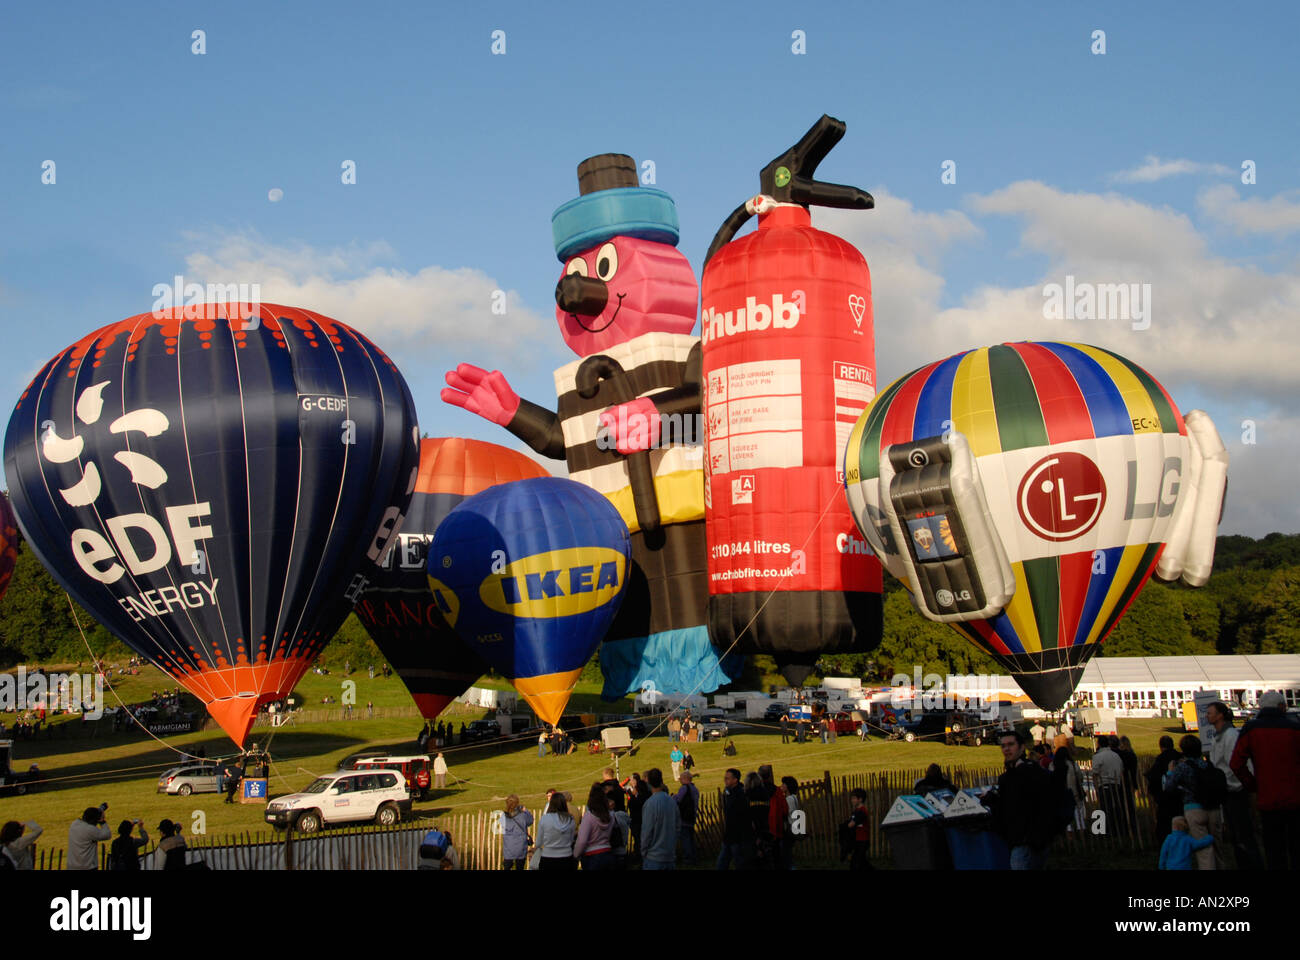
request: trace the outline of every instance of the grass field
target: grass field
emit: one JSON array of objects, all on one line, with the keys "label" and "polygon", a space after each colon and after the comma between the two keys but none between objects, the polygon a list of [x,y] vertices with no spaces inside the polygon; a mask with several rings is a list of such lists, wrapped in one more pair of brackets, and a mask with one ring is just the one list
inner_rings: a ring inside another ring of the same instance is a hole
[{"label": "grass field", "polygon": [[[0,799],[0,819],[34,820],[47,828],[46,847],[63,846],[68,824],[88,806],[109,803],[109,824],[139,816],[151,830],[163,817],[192,823],[194,812],[203,810],[208,834],[265,830],[262,805],[226,805],[216,795],[169,796],[155,792],[158,773],[177,762],[178,750],[193,753],[203,746],[208,757],[230,756],[234,751],[231,741],[217,730],[166,738],[166,744],[136,732],[114,734],[106,720],[93,733],[72,718],[55,724],[55,735],[15,743],[15,769],[20,770],[37,761],[47,782],[38,792]],[[726,767],[754,770],[760,763],[772,763],[777,773],[804,780],[834,774],[923,767],[932,762],[950,766],[989,767],[1002,762],[997,746],[949,747],[937,743],[859,742],[856,737],[840,737],[836,743],[782,744],[774,725],[733,726],[737,757],[724,757],[719,741],[692,745],[698,785],[705,791],[719,788]],[[573,792],[579,803],[609,760],[581,749],[570,756],[538,758],[534,739],[493,746],[454,747],[446,751],[452,784],[416,806],[417,816],[426,817],[498,807],[506,795],[517,792],[528,806],[536,804],[550,787]],[[409,707],[411,700],[397,677],[369,680],[365,672],[353,673],[359,706],[355,718],[271,730],[258,727],[254,740],[269,736],[273,761],[272,796],[299,790],[319,774],[334,770],[346,755],[365,749],[414,750],[420,719],[365,719],[364,703],[371,699],[377,707]],[[1170,720],[1124,720],[1119,722],[1140,755],[1155,754],[1159,735],[1182,733]],[[662,732],[642,743],[637,756],[622,760],[621,774],[656,766],[669,771],[669,744]],[[321,696],[339,695],[342,676],[308,674],[295,693],[302,707],[319,706]],[[139,702],[164,685],[164,677],[151,668],[116,685],[125,702]],[[571,701],[570,712],[632,712],[631,700],[612,705],[599,700],[595,685],[581,685]],[[458,724],[486,715],[484,711],[456,703],[444,714]],[[105,692],[106,705],[116,705],[113,693]],[[1079,742],[1087,756],[1091,741]],[[14,714],[1,717],[11,724]]]}]

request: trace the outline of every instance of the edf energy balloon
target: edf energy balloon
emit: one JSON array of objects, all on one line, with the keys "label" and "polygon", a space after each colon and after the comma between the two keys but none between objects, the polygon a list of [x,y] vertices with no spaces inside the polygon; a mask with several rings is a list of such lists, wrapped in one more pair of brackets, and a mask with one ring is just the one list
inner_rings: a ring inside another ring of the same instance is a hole
[{"label": "edf energy balloon", "polygon": [[919,610],[930,619],[949,623],[1009,670],[1038,707],[1056,710],[1067,700],[1091,657],[1152,574],[1198,586],[1208,580],[1226,481],[1227,453],[1207,415],[1191,410],[1184,419],[1166,391],[1143,369],[1114,353],[1092,346],[1049,342],[1005,344],[966,352],[922,368],[888,386],[855,425],[845,457],[847,493],[861,530],[891,573],[907,585]]},{"label": "edf energy balloon", "polygon": [[429,586],[450,624],[471,649],[511,681],[545,723],[557,724],[582,670],[618,612],[627,580],[631,551],[627,527],[610,501],[585,485],[561,478],[541,478],[494,486],[462,502],[439,525],[428,555]]},{"label": "edf energy balloon", "polygon": [[7,497],[0,493],[0,599],[2,599],[7,589],[17,558],[18,530],[15,518]]},{"label": "edf energy balloon", "polygon": [[342,622],[402,519],[414,483],[418,452],[415,410],[406,383],[388,357],[355,330],[315,313],[271,304],[193,306],[137,316],[97,330],[58,354],[42,368],[15,406],[5,438],[5,464],[15,510],[26,539],[55,579],[114,634],[197,696],[236,743],[244,744],[260,704],[286,696]]},{"label": "edf energy balloon", "polygon": [[[762,170],[762,193],[736,209],[714,239],[704,272],[701,321],[707,428],[705,478],[707,515],[710,630],[718,648],[774,655],[790,683],[801,684],[820,653],[868,650],[879,641],[882,626],[880,565],[858,538],[842,491],[841,458],[852,425],[874,395],[875,371],[871,281],[866,261],[850,243],[812,227],[808,204],[866,209],[874,203],[861,189],[812,181],[817,164],[844,134],[845,124],[824,116],[797,145]],[[728,243],[738,228],[753,214],[759,215],[758,230]]]},{"label": "edf energy balloon", "polygon": [[489,487],[525,478],[550,476],[540,465],[521,453],[488,442],[459,438],[433,438],[420,441],[420,464],[413,497],[401,530],[371,576],[354,612],[412,695],[424,718],[433,719],[487,671],[489,665],[455,635],[430,591],[426,566],[428,547],[440,523],[461,501]]}]

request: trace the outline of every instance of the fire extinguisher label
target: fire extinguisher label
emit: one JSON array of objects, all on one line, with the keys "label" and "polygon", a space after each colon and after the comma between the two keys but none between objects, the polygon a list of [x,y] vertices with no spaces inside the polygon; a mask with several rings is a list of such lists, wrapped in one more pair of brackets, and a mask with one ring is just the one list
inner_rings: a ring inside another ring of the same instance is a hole
[{"label": "fire extinguisher label", "polygon": [[786,359],[739,363],[718,368],[709,372],[707,422],[710,472],[718,474],[769,467],[799,467],[804,465],[802,378],[799,359]]},{"label": "fire extinguisher label", "polygon": [[835,432],[837,455],[836,478],[841,485],[844,481],[842,465],[844,451],[854,425],[875,395],[873,370],[866,366],[834,361],[832,375],[834,398]]}]

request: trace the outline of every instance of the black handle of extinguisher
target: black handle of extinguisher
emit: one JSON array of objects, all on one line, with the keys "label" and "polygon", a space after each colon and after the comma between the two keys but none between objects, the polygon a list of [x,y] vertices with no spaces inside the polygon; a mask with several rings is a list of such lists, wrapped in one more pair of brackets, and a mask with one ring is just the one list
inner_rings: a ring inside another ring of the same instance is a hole
[{"label": "black handle of extinguisher", "polygon": [[[813,178],[816,168],[846,133],[846,123],[824,114],[803,136],[797,143],[769,163],[760,173],[760,192],[780,202],[846,209],[873,209],[875,199],[867,192],[856,187],[819,181]],[[726,219],[715,235],[706,255],[704,265],[727,243],[731,240],[752,215],[742,203]]]}]

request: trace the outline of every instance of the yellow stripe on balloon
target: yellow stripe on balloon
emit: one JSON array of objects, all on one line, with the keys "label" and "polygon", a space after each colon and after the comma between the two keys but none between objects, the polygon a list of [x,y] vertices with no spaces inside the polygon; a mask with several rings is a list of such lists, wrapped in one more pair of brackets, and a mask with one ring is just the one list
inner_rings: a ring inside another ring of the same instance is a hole
[{"label": "yellow stripe on balloon", "polygon": [[[662,523],[667,524],[688,522],[704,518],[705,512],[702,469],[688,469],[655,476],[654,482]],[[629,485],[604,494],[619,512],[631,533],[637,532],[639,528],[632,489]]]},{"label": "yellow stripe on balloon", "polygon": [[1147,389],[1129,368],[1109,354],[1094,347],[1082,344],[1071,344],[1097,362],[1112,380],[1123,398],[1130,418],[1133,422],[1135,433],[1163,433],[1159,413]]},{"label": "yellow stripe on balloon", "polygon": [[1026,653],[1037,653],[1042,651],[1042,642],[1040,637],[1031,596],[1025,575],[1023,562],[1016,562],[1011,564],[1016,582],[1015,592],[1011,601],[1004,611]]},{"label": "yellow stripe on balloon", "polygon": [[1000,453],[1001,449],[989,367],[988,349],[982,348],[967,353],[962,359],[954,376],[952,391],[952,412],[953,428],[965,436],[975,457]]},{"label": "yellow stripe on balloon", "polygon": [[843,464],[846,485],[850,486],[860,482],[861,444],[871,406],[869,403],[867,409],[856,420],[848,437],[843,459]]},{"label": "yellow stripe on balloon", "polygon": [[1119,559],[1115,573],[1103,602],[1097,612],[1085,642],[1094,643],[1099,639],[1099,635],[1134,577],[1138,572],[1140,562],[1149,544],[1144,544],[1126,546]]}]

